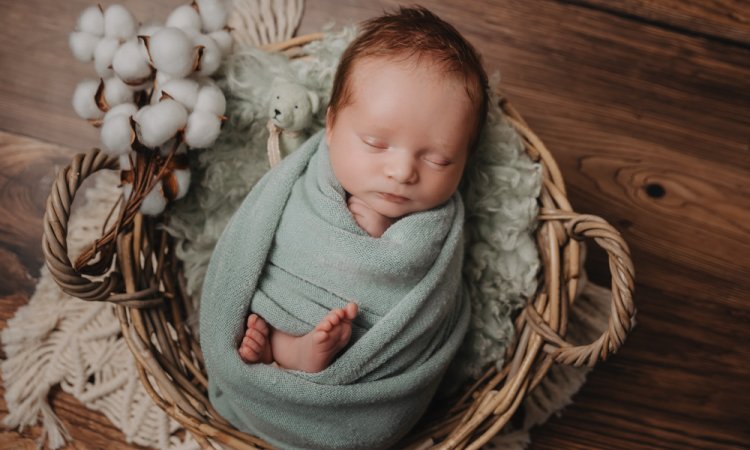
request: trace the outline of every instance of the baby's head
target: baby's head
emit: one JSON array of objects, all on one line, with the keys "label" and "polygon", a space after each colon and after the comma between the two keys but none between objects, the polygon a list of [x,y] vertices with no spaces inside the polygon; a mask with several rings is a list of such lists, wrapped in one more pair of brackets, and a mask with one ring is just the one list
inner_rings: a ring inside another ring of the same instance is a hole
[{"label": "baby's head", "polygon": [[488,103],[487,78],[478,53],[454,28],[424,8],[402,8],[398,12],[366,21],[357,37],[344,52],[336,74],[326,119],[326,137],[334,173],[346,191],[362,200],[378,213],[393,218],[439,206],[449,199],[458,187],[467,159],[475,147],[487,114]]}]

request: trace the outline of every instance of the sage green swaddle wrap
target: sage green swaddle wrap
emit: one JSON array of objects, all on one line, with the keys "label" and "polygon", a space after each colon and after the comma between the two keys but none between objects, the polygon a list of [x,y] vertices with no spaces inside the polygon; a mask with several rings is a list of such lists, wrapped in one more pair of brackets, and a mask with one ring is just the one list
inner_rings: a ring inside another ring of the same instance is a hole
[{"label": "sage green swaddle wrap", "polygon": [[[233,216],[215,247],[204,282],[200,313],[200,338],[209,380],[209,400],[224,417],[241,430],[255,434],[282,448],[381,448],[393,444],[407,432],[422,415],[465,334],[469,319],[469,302],[461,288],[464,212],[461,197],[457,192],[443,206],[402,217],[379,238],[372,238],[357,225],[346,205],[345,192],[333,174],[322,130],[260,179]],[[250,309],[259,314],[273,327],[298,335],[309,333],[332,308],[344,306],[350,300],[360,305],[349,346],[323,371],[315,373],[287,370],[264,364],[244,364],[237,351]]]}]

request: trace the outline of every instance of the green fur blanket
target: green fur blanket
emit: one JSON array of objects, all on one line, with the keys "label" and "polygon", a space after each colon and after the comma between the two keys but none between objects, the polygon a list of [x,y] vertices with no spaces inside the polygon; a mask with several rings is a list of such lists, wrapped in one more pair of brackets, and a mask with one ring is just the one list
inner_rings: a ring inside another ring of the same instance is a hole
[{"label": "green fur blanket", "polygon": [[[469,318],[469,299],[459,290],[463,255],[464,207],[458,192],[443,206],[408,215],[389,227],[379,239],[368,236],[356,223],[346,204],[345,192],[333,174],[322,130],[260,179],[234,215],[216,245],[204,280],[200,312],[200,336],[209,382],[209,397],[214,407],[240,430],[256,434],[280,448],[370,449],[387,447],[400,439],[421,417],[465,334]],[[349,346],[324,370],[316,373],[288,370],[265,364],[244,364],[237,351],[249,309],[260,314],[271,326],[297,336],[308,333],[333,308],[345,306],[350,299],[360,305]]]}]

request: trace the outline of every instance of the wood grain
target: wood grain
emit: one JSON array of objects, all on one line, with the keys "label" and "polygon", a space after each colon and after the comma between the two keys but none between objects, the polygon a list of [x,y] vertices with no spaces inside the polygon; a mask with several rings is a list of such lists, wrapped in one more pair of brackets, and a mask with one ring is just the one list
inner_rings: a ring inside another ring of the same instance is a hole
[{"label": "wood grain", "polygon": [[571,2],[595,7],[601,10],[615,13],[634,20],[645,21],[680,32],[707,37],[742,46],[750,45],[750,1],[744,0],[713,0],[709,2],[701,0],[664,0],[658,1],[634,0],[609,1],[605,0],[566,0]]},{"label": "wood grain", "polygon": [[[746,448],[750,442],[750,276],[750,34],[747,1],[643,1],[467,0],[460,2],[435,0],[420,2],[454,24],[481,51],[488,71],[501,71],[503,90],[552,151],[566,178],[570,200],[577,211],[600,215],[618,227],[631,247],[636,269],[637,325],[620,352],[598,366],[562,417],[553,419],[532,433],[532,449]],[[76,117],[69,103],[75,84],[94,70],[73,60],[67,48],[67,36],[79,11],[92,2],[73,0],[65,2],[1,0],[0,37],[8,44],[0,47],[0,123],[0,153],[0,267],[3,272],[0,305],[0,328],[30,296],[41,261],[39,238],[43,205],[54,165],[65,163],[71,152],[98,145],[97,131]],[[86,410],[68,396],[58,392],[53,403],[63,418],[75,428],[76,448],[132,448],[102,416]],[[370,17],[400,3],[392,0],[307,0],[300,33],[317,31],[333,19],[339,26]],[[180,0],[127,0],[138,17],[164,17]],[[604,252],[591,247],[587,265],[592,279],[607,284],[609,275]],[[39,430],[1,434],[0,441],[16,439],[19,448]]]}]

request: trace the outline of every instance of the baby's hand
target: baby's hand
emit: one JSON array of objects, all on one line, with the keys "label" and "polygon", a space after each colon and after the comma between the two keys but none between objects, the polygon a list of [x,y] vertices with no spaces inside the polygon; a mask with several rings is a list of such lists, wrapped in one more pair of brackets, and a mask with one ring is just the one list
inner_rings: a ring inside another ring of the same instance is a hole
[{"label": "baby's hand", "polygon": [[346,203],[348,207],[358,225],[368,233],[371,237],[381,237],[388,227],[394,223],[394,219],[382,215],[369,207],[365,202],[354,196],[350,196]]}]

